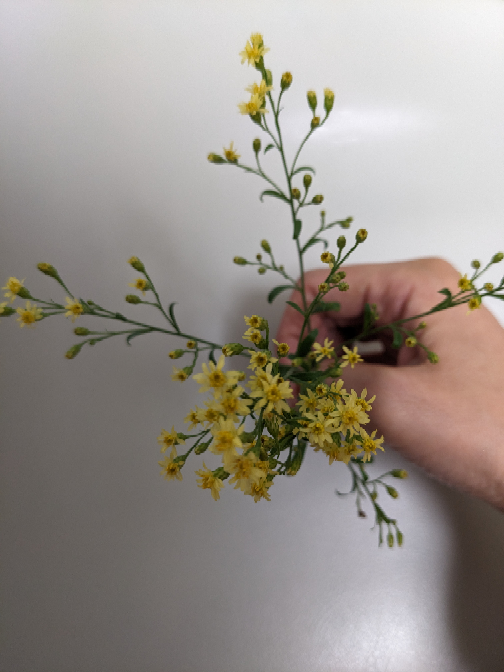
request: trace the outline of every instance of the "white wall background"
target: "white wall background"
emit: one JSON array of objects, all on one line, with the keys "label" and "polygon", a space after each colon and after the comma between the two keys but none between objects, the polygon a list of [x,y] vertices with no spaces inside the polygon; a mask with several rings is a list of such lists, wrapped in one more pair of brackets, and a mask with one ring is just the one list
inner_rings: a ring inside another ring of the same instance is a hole
[{"label": "white wall background", "polygon": [[[259,203],[260,180],[229,168],[210,165],[205,156],[234,140],[244,160],[253,158],[250,144],[258,132],[235,108],[256,74],[237,57],[251,31],[263,31],[272,72],[292,71],[295,81],[285,100],[285,137],[294,148],[309,117],[304,95],[308,88],[332,87],[337,95],[332,119],[307,148],[304,157],[318,167],[316,183],[331,217],[353,216],[370,234],[354,261],[393,260],[440,254],[465,271],[474,256],[484,260],[504,246],[504,1],[492,0],[296,0],[267,3],[262,0],[0,1],[1,153],[1,277],[20,276],[35,296],[65,299],[58,287],[34,268],[39,261],[52,262],[76,293],[133,316],[149,309],[124,306],[123,297],[135,275],[125,261],[134,253],[146,262],[165,301],[179,301],[178,314],[184,329],[223,342],[240,338],[243,314],[261,313],[277,325],[281,303],[267,308],[264,296],[274,280],[231,264],[234,254],[255,254],[259,240],[267,236],[290,272],[297,272],[288,219],[277,202]],[[346,469],[312,453],[298,477],[275,484],[271,503],[256,504],[228,487],[217,504],[195,485],[188,465],[183,483],[167,483],[159,476],[157,436],[161,428],[178,425],[196,400],[197,385],[172,383],[168,351],[177,344],[152,334],[129,347],[108,341],[68,362],[62,355],[76,341],[66,320],[46,321],[21,332],[14,321],[0,320],[1,449],[0,668],[3,672],[193,672],[501,672],[504,666],[504,520],[487,506],[437,485],[390,450],[375,467],[376,474],[394,466],[410,468],[411,478],[401,486],[401,499],[388,505],[407,536],[403,550],[378,549],[370,520],[357,520],[353,501],[337,499],[333,490],[348,486]]]}]

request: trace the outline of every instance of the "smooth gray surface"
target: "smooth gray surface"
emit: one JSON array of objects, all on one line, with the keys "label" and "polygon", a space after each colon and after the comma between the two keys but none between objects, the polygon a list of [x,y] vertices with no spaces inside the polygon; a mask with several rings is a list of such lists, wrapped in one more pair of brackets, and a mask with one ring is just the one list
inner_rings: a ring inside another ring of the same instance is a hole
[{"label": "smooth gray surface", "polygon": [[[143,309],[125,305],[122,299],[135,275],[125,262],[133,253],[144,259],[165,301],[175,301],[183,328],[222,342],[241,338],[244,314],[261,313],[277,325],[280,305],[266,306],[264,295],[274,280],[230,264],[233,254],[253,254],[266,236],[291,273],[296,269],[286,216],[278,203],[259,204],[261,183],[253,177],[206,163],[206,155],[233,141],[245,160],[256,131],[236,110],[255,74],[237,58],[251,31],[262,30],[274,73],[291,69],[295,82],[285,101],[286,141],[295,145],[307,117],[305,90],[330,86],[336,93],[334,116],[305,153],[317,168],[317,181],[331,217],[353,216],[370,234],[354,261],[385,261],[440,253],[465,271],[474,255],[484,260],[504,246],[504,3],[497,1],[218,2],[0,2],[1,74],[1,277],[20,276],[35,295],[64,299],[64,294],[33,268],[39,261],[53,262],[75,292],[133,316]],[[177,342],[150,335],[129,348],[108,341],[68,362],[62,354],[77,340],[66,320],[42,322],[30,331],[0,318],[1,458],[0,571],[0,671],[5,672],[172,672],[501,672],[504,668],[504,520],[485,505],[434,483],[390,450],[378,461],[375,474],[393,467],[408,467],[412,478],[400,484],[401,498],[386,508],[398,518],[406,540],[403,550],[378,549],[370,520],[357,520],[354,504],[333,494],[350,484],[345,467],[310,453],[300,475],[274,485],[271,502],[254,503],[228,487],[217,504],[197,487],[189,465],[182,483],[165,483],[157,471],[159,429],[177,426],[197,400],[197,385],[172,383],[168,352]]]}]

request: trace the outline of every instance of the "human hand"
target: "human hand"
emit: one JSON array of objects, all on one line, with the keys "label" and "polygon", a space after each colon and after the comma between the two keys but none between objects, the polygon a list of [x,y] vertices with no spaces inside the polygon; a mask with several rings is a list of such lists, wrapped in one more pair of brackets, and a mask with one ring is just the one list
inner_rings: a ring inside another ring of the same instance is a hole
[{"label": "human hand", "polygon": [[[440,357],[438,364],[430,364],[423,349],[403,347],[393,352],[388,341],[378,363],[363,362],[343,370],[342,376],[346,388],[360,392],[363,388],[376,397],[370,417],[372,428],[384,435],[387,443],[440,480],[471,493],[504,511],[504,330],[490,312],[483,306],[467,315],[467,304],[427,316],[427,327],[419,333],[423,343]],[[326,337],[334,341],[335,348],[348,338],[348,330],[361,322],[365,303],[376,304],[380,325],[426,312],[440,301],[439,289],[446,287],[456,290],[460,274],[447,262],[433,257],[405,262],[343,267],[349,288],[346,292],[331,290],[323,299],[340,302],[339,312],[319,313],[312,316],[311,326],[319,331],[317,340],[322,342]],[[303,319],[297,311],[287,305],[276,339],[296,347]],[[327,269],[305,273],[307,301],[313,301],[319,284],[326,279]],[[300,294],[294,291],[291,301],[300,302]],[[412,329],[419,321],[406,324]]]}]

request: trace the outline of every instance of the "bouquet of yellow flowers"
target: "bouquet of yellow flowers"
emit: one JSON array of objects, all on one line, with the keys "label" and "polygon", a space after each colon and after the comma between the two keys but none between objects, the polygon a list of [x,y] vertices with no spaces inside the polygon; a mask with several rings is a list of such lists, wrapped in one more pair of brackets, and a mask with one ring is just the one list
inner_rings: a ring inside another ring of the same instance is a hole
[{"label": "bouquet of yellow flowers", "polygon": [[[164,457],[159,463],[167,480],[180,480],[187,464],[194,468],[193,456],[207,455],[195,471],[199,488],[208,489],[216,501],[226,481],[256,501],[270,498],[271,487],[279,476],[295,476],[309,447],[326,455],[330,464],[341,461],[349,468],[359,516],[365,517],[361,502],[367,498],[373,508],[381,544],[385,537],[388,545],[402,545],[403,537],[396,520],[388,516],[377,500],[383,491],[393,498],[399,497],[390,479],[404,479],[408,474],[400,468],[371,479],[367,469],[386,439],[369,426],[374,396],[369,397],[366,389],[359,391],[345,389],[344,370],[362,363],[363,343],[376,340],[384,331],[391,334],[393,348],[421,347],[433,365],[439,358],[421,342],[421,331],[427,327],[427,316],[467,302],[470,311],[479,308],[483,296],[503,297],[504,278],[496,288],[490,283],[479,284],[480,275],[491,265],[503,260],[503,253],[496,253],[485,267],[475,260],[471,276],[460,277],[457,294],[441,288],[442,300],[424,313],[382,325],[375,305],[366,303],[361,329],[337,347],[329,338],[320,339],[315,323],[320,314],[339,310],[338,302],[325,300],[328,293],[348,291],[344,266],[358,246],[365,242],[369,233],[359,228],[351,238],[341,233],[332,244],[328,237],[335,229],[347,231],[353,222],[351,216],[333,221],[321,207],[324,195],[313,192],[315,169],[299,163],[301,153],[309,138],[328,122],[336,99],[332,90],[325,88],[321,106],[315,91],[307,91],[308,116],[303,139],[289,163],[281,132],[281,104],[293,82],[293,75],[286,71],[277,80],[266,66],[267,49],[260,34],[253,34],[240,54],[241,60],[254,68],[259,79],[246,88],[251,97],[238,105],[240,113],[249,117],[261,137],[254,138],[251,146],[254,165],[242,163],[233,142],[221,153],[209,153],[208,160],[215,165],[226,165],[261,177],[268,185],[259,198],[272,197],[284,203],[290,214],[292,237],[299,263],[299,278],[293,278],[276,258],[268,240],[260,241],[260,250],[252,260],[237,255],[233,262],[239,266],[256,266],[258,273],[276,272],[281,282],[270,290],[267,299],[271,303],[286,291],[291,295],[286,303],[302,317],[296,347],[272,338],[267,320],[257,314],[246,316],[243,341],[218,344],[182,330],[175,315],[175,302],[164,304],[143,262],[134,255],[128,263],[139,274],[129,285],[137,292],[126,294],[125,301],[130,305],[151,307],[162,314],[167,326],[157,327],[79,297],[69,289],[53,265],[40,262],[37,269],[57,282],[66,293],[66,304],[35,298],[23,282],[11,276],[4,287],[6,301],[0,304],[2,318],[16,314],[20,326],[34,326],[37,321],[60,314],[72,320],[90,315],[117,323],[118,329],[93,330],[77,325],[73,333],[81,339],[65,353],[69,360],[77,356],[85,345],[92,345],[117,336],[124,336],[128,344],[139,335],[155,332],[181,337],[185,345],[168,353],[172,360],[184,360],[184,366],[174,366],[172,380],[181,383],[193,378],[207,399],[187,413],[184,429],[162,429],[158,439]],[[304,254],[315,245],[321,245],[321,261],[328,270],[314,297],[309,300],[305,284]],[[272,178],[263,165],[263,159],[277,154],[284,174],[282,184]],[[309,230],[304,221],[312,209],[317,211],[318,226]],[[17,298],[27,302],[15,309],[10,305]],[[197,372],[198,359],[206,359]],[[227,366],[230,359],[241,364]]]}]

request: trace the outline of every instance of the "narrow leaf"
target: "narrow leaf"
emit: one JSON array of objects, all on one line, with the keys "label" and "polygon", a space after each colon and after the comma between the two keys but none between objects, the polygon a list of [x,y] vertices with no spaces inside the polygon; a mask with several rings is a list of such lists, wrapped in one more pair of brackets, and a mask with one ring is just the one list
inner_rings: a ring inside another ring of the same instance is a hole
[{"label": "narrow leaf", "polygon": [[294,240],[298,239],[299,236],[301,232],[302,225],[302,221],[300,220],[295,220],[294,225],[294,229],[293,238]]},{"label": "narrow leaf", "polygon": [[286,301],[286,303],[299,312],[304,318],[304,312],[302,308],[297,304],[291,301]]},{"label": "narrow leaf", "polygon": [[276,191],[272,190],[266,190],[261,193],[260,198],[261,202],[263,202],[263,197],[266,196],[271,196],[279,199],[284,201],[285,202],[289,203],[289,200],[282,194]]},{"label": "narrow leaf", "polygon": [[217,365],[214,354],[214,350],[213,349],[209,351],[209,360],[215,365]]},{"label": "narrow leaf", "polygon": [[302,253],[303,253],[312,246],[318,243],[323,243],[324,245],[324,249],[327,249],[328,245],[328,241],[324,239],[320,238],[312,237],[314,238],[309,239],[302,249]]},{"label": "narrow leaf", "polygon": [[294,172],[293,170],[292,177],[300,172],[307,172],[305,171],[311,172],[314,174],[315,174],[315,170],[312,168],[308,166],[300,166],[302,167],[298,167]]},{"label": "narrow leaf", "polygon": [[393,336],[393,340],[392,347],[397,349],[401,347],[402,345],[403,340],[403,336],[401,332],[396,328],[392,326]]},{"label": "narrow leaf", "polygon": [[452,295],[451,291],[447,288],[443,288],[441,291],[440,289],[438,293],[444,294],[447,298],[451,299],[452,297]]},{"label": "narrow leaf", "polygon": [[273,143],[270,143],[270,144],[266,146],[264,150],[264,154],[265,154],[270,150],[275,147]]},{"label": "narrow leaf", "polygon": [[293,289],[295,288],[291,285],[281,285],[272,289],[268,295],[267,299],[268,303],[272,303],[277,296],[282,292],[288,289]]},{"label": "narrow leaf", "polygon": [[298,346],[297,354],[300,358],[306,356],[309,352],[318,334],[318,329],[314,329],[308,334]]},{"label": "narrow leaf", "polygon": [[326,302],[320,301],[317,305],[313,310],[312,313],[326,312],[333,311],[340,311],[340,304],[337,302]]},{"label": "narrow leaf", "polygon": [[175,306],[177,302],[172,302],[169,306],[168,311],[173,325],[177,331],[180,331],[180,329],[175,318],[174,313],[174,306]]}]

